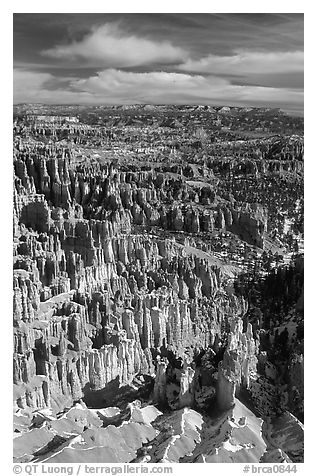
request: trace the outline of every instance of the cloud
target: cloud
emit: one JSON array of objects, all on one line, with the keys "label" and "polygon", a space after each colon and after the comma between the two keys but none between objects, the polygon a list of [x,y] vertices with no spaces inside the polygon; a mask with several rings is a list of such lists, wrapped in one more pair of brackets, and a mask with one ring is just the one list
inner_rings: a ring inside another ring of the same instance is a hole
[{"label": "cloud", "polygon": [[295,91],[277,88],[271,88],[256,86],[233,85],[226,79],[214,76],[206,76],[177,73],[158,72],[136,73],[112,69],[102,71],[97,74],[86,79],[72,80],[71,85],[72,89],[102,97],[114,103],[120,98],[131,103],[139,101],[153,103],[196,104],[200,102],[230,104],[242,105],[247,104],[266,104],[274,106],[286,104],[290,102],[298,106],[302,104],[303,94],[299,91]]},{"label": "cloud", "polygon": [[[26,96],[30,97],[34,96],[35,99],[38,91],[42,89],[44,85],[53,79],[53,75],[49,73],[43,72],[35,72],[26,70],[14,69],[14,85],[13,83],[14,90],[14,94],[15,102],[18,102],[20,97],[21,98]],[[23,102],[24,100],[20,101]]]},{"label": "cloud", "polygon": [[73,92],[68,89],[69,82],[69,78],[56,78],[53,74],[19,69],[15,68],[13,72],[14,84],[14,104],[21,103],[45,103],[50,104],[85,103],[87,104],[94,103],[94,95],[87,93]]},{"label": "cloud", "polygon": [[117,25],[108,23],[98,27],[94,27],[84,38],[79,41],[74,41],[70,44],[61,45],[57,45],[50,49],[45,50],[41,52],[42,55],[59,60],[70,61],[79,65],[80,62],[84,62],[84,65],[97,65],[100,67],[110,67],[115,68],[132,67],[158,63],[165,64],[178,63],[184,61],[188,56],[184,50],[166,41],[157,42],[147,39],[139,37],[133,34],[128,35],[121,31]]},{"label": "cloud", "polygon": [[141,73],[129,72],[113,69],[107,69],[85,79],[80,78],[74,79],[67,78],[61,79],[54,78],[51,74],[30,72],[18,70],[15,74],[15,83],[14,90],[15,102],[30,102],[86,104],[134,104],[138,103],[157,104],[218,104],[222,105],[280,107],[286,110],[295,110],[302,111],[303,103],[303,92],[295,90],[257,86],[233,85],[228,80],[214,76],[193,75],[182,73],[170,73],[161,71]]},{"label": "cloud", "polygon": [[304,55],[302,51],[284,52],[263,52],[236,50],[233,55],[227,56],[219,56],[211,54],[198,60],[189,59],[178,66],[179,70],[199,73],[218,74],[239,75],[272,74],[288,72],[303,72],[304,66]]},{"label": "cloud", "polygon": [[[164,103],[164,94],[167,93],[174,95],[175,99],[189,95],[198,93],[197,89],[203,87],[207,80],[202,76],[193,76],[186,74],[160,71],[158,72],[146,72],[142,73],[134,72],[129,72],[112,69],[108,69],[86,79],[79,79],[71,82],[72,88],[91,92],[89,93],[103,94],[111,96],[121,97],[132,100],[146,98],[150,99],[154,96],[161,96]],[[209,81],[215,86],[223,86],[226,82],[220,78],[215,78]]]}]

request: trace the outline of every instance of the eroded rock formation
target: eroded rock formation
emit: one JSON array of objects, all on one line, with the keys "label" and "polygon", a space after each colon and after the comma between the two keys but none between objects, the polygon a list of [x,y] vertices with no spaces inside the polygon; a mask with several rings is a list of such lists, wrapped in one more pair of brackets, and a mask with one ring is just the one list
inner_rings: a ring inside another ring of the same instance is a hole
[{"label": "eroded rock formation", "polygon": [[[301,172],[302,149],[299,143],[259,149],[255,157],[226,159],[219,154],[214,159],[198,157],[197,163],[187,164],[183,160],[154,167],[136,162],[101,160],[79,160],[74,147],[54,141],[64,132],[77,139],[72,143],[80,146],[115,138],[113,132],[76,123],[65,125],[32,124],[27,139],[15,141],[13,215],[14,237],[13,303],[14,343],[13,371],[15,416],[15,457],[18,462],[34,461],[65,462],[80,461],[109,462],[203,462],[236,461],[300,460],[303,449],[296,444],[292,448],[270,437],[272,426],[265,427],[266,435],[262,434],[262,424],[239,400],[248,395],[256,409],[271,424],[286,425],[299,441],[301,437],[300,424],[289,411],[298,411],[303,397],[303,351],[278,328],[275,339],[280,345],[278,366],[273,365],[269,331],[263,334],[261,313],[253,320],[246,295],[236,290],[236,282],[249,257],[266,253],[270,233],[282,237],[282,217],[276,224],[271,217],[272,199],[259,200],[257,189],[245,190],[244,179],[251,182],[265,173]],[[289,367],[289,379],[279,379],[279,371],[285,363],[284,353]],[[232,253],[235,261],[223,258],[231,241],[235,242]],[[257,270],[255,257],[251,269],[255,277]],[[240,196],[244,194],[250,196],[244,203]],[[292,277],[294,290],[300,286]],[[282,162],[275,157],[278,153],[284,157]]]}]

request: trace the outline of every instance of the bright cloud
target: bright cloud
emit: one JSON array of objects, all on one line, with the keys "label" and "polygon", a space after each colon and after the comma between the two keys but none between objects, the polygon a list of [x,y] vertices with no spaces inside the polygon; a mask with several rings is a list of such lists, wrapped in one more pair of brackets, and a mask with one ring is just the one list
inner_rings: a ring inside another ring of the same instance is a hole
[{"label": "bright cloud", "polygon": [[133,35],[128,35],[121,31],[117,25],[113,24],[105,24],[105,25],[95,28],[80,41],[75,41],[70,44],[64,45],[57,45],[50,49],[42,51],[42,55],[61,60],[71,61],[77,63],[83,60],[85,65],[96,65],[106,67],[113,67],[118,68],[140,66],[147,64],[160,63],[168,64],[173,63],[178,63],[187,59],[187,53],[179,47],[174,46],[167,41],[157,42]]},{"label": "bright cloud", "polygon": [[284,89],[255,86],[239,86],[230,84],[229,80],[213,76],[192,75],[179,73],[155,72],[142,73],[126,72],[112,69],[103,71],[87,79],[79,79],[71,82],[71,88],[112,100],[119,97],[125,100],[131,100],[131,103],[140,101],[162,103],[197,103],[202,100],[210,103],[214,102],[230,104],[257,103],[264,103],[275,105],[290,101],[296,104],[301,104],[303,97],[301,92]]},{"label": "bright cloud", "polygon": [[[28,92],[28,96],[33,95],[35,98],[37,93],[43,87],[45,83],[49,82],[53,77],[50,73],[46,73],[32,72],[33,71],[14,69],[14,94],[15,98],[21,98],[25,97],[25,93]],[[25,99],[21,99],[23,103]]]},{"label": "bright cloud", "polygon": [[284,52],[265,52],[245,51],[237,50],[230,56],[219,56],[211,54],[198,60],[189,59],[177,68],[182,71],[189,71],[198,73],[243,75],[254,74],[274,74],[286,72],[303,72],[304,66],[304,55],[302,51]]},{"label": "bright cloud", "polygon": [[14,104],[25,102],[26,103],[51,103],[61,104],[70,102],[71,103],[81,102],[86,103],[93,102],[94,98],[91,94],[77,92],[73,93],[65,88],[59,88],[60,84],[65,82],[66,78],[56,78],[53,74],[26,70],[14,69]]},{"label": "bright cloud", "polygon": [[[94,104],[131,104],[140,103],[173,104],[209,104],[263,106],[282,107],[291,103],[293,109],[302,110],[303,92],[285,89],[256,86],[241,86],[233,85],[227,80],[219,77],[195,75],[180,73],[154,72],[140,73],[122,71],[114,69],[107,69],[85,79],[73,79],[68,81],[67,87],[59,88],[60,79],[56,81],[56,87],[50,89],[46,86],[55,80],[51,75],[22,71],[17,71],[15,75],[15,102],[32,102]],[[25,84],[32,84],[32,88],[25,88]],[[24,92],[22,100],[22,91]]]},{"label": "bright cloud", "polygon": [[[162,95],[166,92],[172,93],[176,95],[185,96],[191,94],[199,93],[198,89],[204,87],[206,83],[206,79],[201,76],[192,76],[188,74],[162,72],[148,72],[142,73],[128,72],[112,69],[108,69],[98,73],[94,76],[84,79],[73,80],[71,83],[72,88],[87,91],[98,94],[121,95],[126,98],[131,97],[131,99],[140,99],[146,97],[150,99],[152,95]],[[222,87],[227,81],[214,77],[209,79],[209,84],[215,87]]]}]

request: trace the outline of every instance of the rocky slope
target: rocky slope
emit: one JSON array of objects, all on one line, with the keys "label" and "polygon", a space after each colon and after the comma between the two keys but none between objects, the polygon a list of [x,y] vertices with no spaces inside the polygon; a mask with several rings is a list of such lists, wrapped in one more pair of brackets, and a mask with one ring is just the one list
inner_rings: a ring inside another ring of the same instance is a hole
[{"label": "rocky slope", "polygon": [[[247,324],[248,298],[234,291],[234,283],[242,268],[224,261],[213,251],[209,236],[235,236],[238,242],[263,251],[270,226],[267,207],[256,201],[243,204],[221,192],[216,163],[205,170],[207,166],[167,165],[163,173],[159,167],[124,163],[79,161],[72,147],[16,137],[14,154],[14,268],[13,272],[14,306],[14,456],[16,461],[78,462],[83,461],[106,462],[236,462],[268,460],[279,461],[282,456],[298,462],[302,456],[301,425],[284,404],[274,405],[277,399],[269,394],[275,380],[267,369],[258,327],[252,320]],[[299,441],[290,447],[272,431],[272,425],[283,426],[284,422]],[[291,372],[292,392],[302,384],[300,357],[293,358]],[[293,146],[292,153],[300,154],[302,149]],[[251,399],[252,411],[244,405]]]}]

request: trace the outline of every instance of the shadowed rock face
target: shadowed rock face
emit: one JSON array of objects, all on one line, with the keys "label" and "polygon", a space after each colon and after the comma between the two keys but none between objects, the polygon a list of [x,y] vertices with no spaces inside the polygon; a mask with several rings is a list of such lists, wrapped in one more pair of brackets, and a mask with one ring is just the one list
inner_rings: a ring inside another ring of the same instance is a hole
[{"label": "shadowed rock face", "polygon": [[[74,146],[54,141],[60,134],[52,124],[35,126],[15,144],[14,169],[14,245],[13,296],[14,348],[13,371],[15,415],[15,460],[19,462],[33,461],[62,462],[226,462],[300,460],[302,454],[300,424],[289,411],[298,411],[303,392],[303,359],[296,346],[282,337],[278,365],[282,365],[286,345],[289,379],[279,380],[279,369],[270,360],[272,352],[264,350],[259,320],[249,319],[254,307],[247,293],[236,292],[236,283],[247,267],[246,262],[266,249],[272,226],[269,203],[256,193],[244,203],[236,198],[244,187],[232,182],[232,176],[260,177],[268,173],[276,174],[274,162],[278,153],[285,155],[284,170],[288,161],[301,162],[301,145],[275,147],[271,144],[262,150],[262,157],[230,161],[219,154],[211,164],[204,157],[189,165],[184,159],[149,165],[139,159],[133,162],[81,160]],[[72,123],[68,134],[78,134],[78,144],[104,140],[105,131]],[[268,425],[286,426],[294,437],[294,445],[286,446],[255,414],[267,419]],[[223,258],[228,242],[234,242],[234,260]],[[33,140],[49,133],[55,138],[52,142]],[[291,396],[292,403],[280,401],[283,394]],[[244,396],[252,411],[238,400]],[[252,262],[253,280],[257,266]],[[106,140],[115,140],[111,133]]]}]

